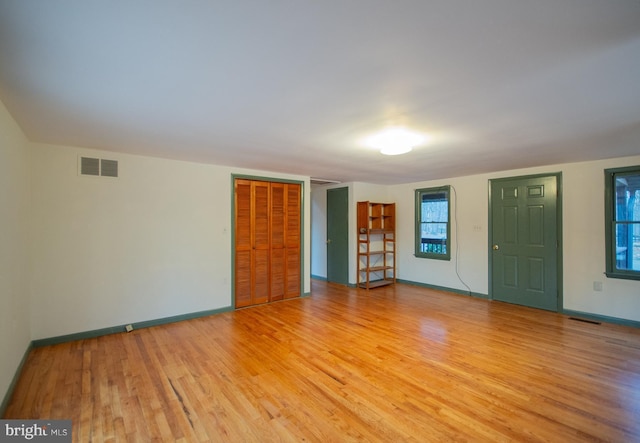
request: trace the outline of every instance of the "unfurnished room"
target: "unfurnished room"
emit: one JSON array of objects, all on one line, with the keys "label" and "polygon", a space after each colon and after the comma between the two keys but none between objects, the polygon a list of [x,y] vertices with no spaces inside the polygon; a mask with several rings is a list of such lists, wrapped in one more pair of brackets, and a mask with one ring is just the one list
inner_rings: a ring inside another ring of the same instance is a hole
[{"label": "unfurnished room", "polygon": [[451,441],[640,442],[640,2],[636,0],[398,0],[307,1],[129,0],[0,0],[0,441],[119,442],[428,442]]}]

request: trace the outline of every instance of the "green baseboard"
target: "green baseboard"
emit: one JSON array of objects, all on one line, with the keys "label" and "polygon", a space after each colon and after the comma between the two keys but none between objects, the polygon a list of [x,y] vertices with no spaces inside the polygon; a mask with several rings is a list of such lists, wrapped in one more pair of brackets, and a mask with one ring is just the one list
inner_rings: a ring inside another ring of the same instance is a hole
[{"label": "green baseboard", "polygon": [[[311,278],[313,279],[321,281],[328,282],[328,279],[325,277],[314,275],[312,273]],[[346,286],[350,288],[357,288],[357,285],[352,283],[347,283]]]},{"label": "green baseboard", "polygon": [[600,322],[609,323],[632,327],[636,328],[640,328],[640,322],[638,321],[631,320],[595,314],[578,311],[563,309],[561,313],[568,316],[573,317],[580,319],[585,319]]},{"label": "green baseboard", "polygon": [[[26,349],[19,365],[0,405],[0,417],[3,417],[30,351],[36,347],[46,346],[102,336],[126,331],[126,325],[111,327],[43,339],[33,340]],[[133,329],[139,329],[203,317],[234,310],[232,306],[221,308],[139,322],[132,323]],[[640,322],[631,320],[564,309],[562,314],[569,316],[602,322],[640,328]],[[477,293],[446,287],[399,279],[396,282],[411,285],[445,291],[478,298],[489,299],[488,294]],[[312,293],[304,293],[302,297],[309,297]],[[321,277],[311,276],[320,280],[327,280]]]},{"label": "green baseboard", "polygon": [[14,391],[23,368],[25,364],[30,352],[34,348],[32,341],[27,347],[24,353],[20,363],[17,368],[10,384],[9,385],[7,390],[0,405],[0,418],[3,418]]},{"label": "green baseboard", "polygon": [[[595,321],[633,327],[640,328],[640,321],[631,320],[589,313],[578,311],[563,309],[560,313],[568,316]],[[397,279],[397,282],[412,285],[450,292],[484,299],[490,299],[488,294],[477,293],[451,288],[405,280]]]},{"label": "green baseboard", "polygon": [[400,283],[417,286],[438,290],[469,296],[477,298],[489,299],[489,295],[470,291],[457,289],[453,288],[440,286],[418,282],[410,281],[409,280],[397,279],[396,282]]},{"label": "green baseboard", "polygon": [[[72,341],[87,339],[117,333],[126,332],[126,324],[94,330],[36,340],[32,341],[33,347],[47,346],[64,343]],[[151,320],[132,323],[133,329],[140,329],[192,319],[203,317],[234,310],[232,306],[211,310],[202,311],[163,318]]]}]

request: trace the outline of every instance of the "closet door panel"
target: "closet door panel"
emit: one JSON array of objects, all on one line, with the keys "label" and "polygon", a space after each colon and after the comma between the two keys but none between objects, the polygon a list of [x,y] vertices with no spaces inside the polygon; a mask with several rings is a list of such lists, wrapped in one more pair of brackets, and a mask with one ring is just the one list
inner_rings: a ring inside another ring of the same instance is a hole
[{"label": "closet door panel", "polygon": [[287,249],[286,272],[286,289],[285,298],[294,298],[300,296],[300,250],[289,248]]},{"label": "closet door panel", "polygon": [[288,184],[286,187],[286,254],[286,287],[285,298],[292,298],[300,296],[301,269],[300,271],[301,233],[300,224],[301,222],[300,185],[296,184]]},{"label": "closet door panel", "polygon": [[285,293],[285,251],[283,248],[277,249],[271,251],[271,268],[270,301],[283,300]]},{"label": "closet door panel", "polygon": [[242,307],[252,305],[252,244],[251,240],[252,210],[251,200],[252,190],[251,182],[246,180],[235,180],[235,307]]},{"label": "closet door panel", "polygon": [[235,179],[235,306],[242,307],[300,296],[301,268],[300,270],[301,244],[300,214],[301,204],[300,185],[240,179]]},{"label": "closet door panel", "polygon": [[285,290],[285,206],[285,184],[281,183],[271,183],[271,206],[270,229],[271,248],[270,267],[270,301],[281,300],[284,298]]},{"label": "closet door panel", "polygon": [[236,251],[235,258],[236,258],[235,265],[235,307],[243,307],[253,305],[252,294],[252,268],[251,261],[252,251]]},{"label": "closet door panel", "polygon": [[286,241],[287,247],[299,248],[301,239],[300,236],[300,225],[301,221],[300,206],[300,185],[290,184],[287,187],[286,204],[287,208],[286,211],[287,215],[286,220]]},{"label": "closet door panel", "polygon": [[253,287],[254,293],[253,300],[254,304],[265,303],[269,300],[269,257],[270,253],[269,230],[269,210],[270,206],[269,191],[269,182],[253,181],[254,196],[253,211],[254,215],[253,228],[253,249],[254,253],[253,260]]},{"label": "closet door panel", "polygon": [[235,218],[236,222],[235,231],[235,247],[244,250],[251,250],[252,245],[251,238],[252,209],[251,198],[252,191],[250,182],[245,180],[236,180],[235,191],[235,207],[236,211]]},{"label": "closet door panel", "polygon": [[259,304],[269,302],[269,251],[265,249],[256,249],[254,252],[254,284],[253,304]]}]

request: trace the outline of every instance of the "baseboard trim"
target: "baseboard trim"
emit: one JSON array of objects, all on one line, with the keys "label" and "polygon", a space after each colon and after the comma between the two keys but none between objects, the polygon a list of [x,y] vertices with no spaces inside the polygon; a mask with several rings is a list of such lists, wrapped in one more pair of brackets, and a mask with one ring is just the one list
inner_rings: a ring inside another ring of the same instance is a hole
[{"label": "baseboard trim", "polygon": [[[98,337],[117,333],[126,332],[126,324],[110,327],[65,335],[52,337],[43,339],[33,340],[32,343],[33,347],[39,347]],[[227,307],[185,314],[140,322],[130,323],[134,330],[172,323],[187,320],[204,317],[234,310],[232,306]]]},{"label": "baseboard trim", "polygon": [[[558,313],[560,313],[568,316],[578,317],[586,319],[632,327],[640,328],[640,321],[629,320],[620,318],[577,311],[564,309]],[[490,298],[488,294],[477,293],[451,288],[405,280],[397,279],[397,282],[412,285],[450,292],[489,300]]]},{"label": "baseboard trim", "polygon": [[595,314],[578,311],[563,309],[561,313],[568,316],[580,318],[602,322],[615,324],[624,326],[628,326],[636,328],[640,328],[640,321],[629,320],[616,317],[613,317]]},{"label": "baseboard trim", "polygon": [[26,349],[20,362],[17,368],[5,394],[2,402],[0,405],[0,418],[4,416],[22,371],[30,352],[34,348],[33,342],[30,342]]},{"label": "baseboard trim", "polygon": [[[314,275],[312,273],[311,278],[313,279],[321,281],[328,282],[328,279],[325,277]],[[344,285],[350,288],[357,288],[357,285],[352,283],[345,283]],[[335,283],[338,284],[343,284],[341,283]]]},{"label": "baseboard trim", "polygon": [[412,281],[409,280],[397,279],[396,282],[400,283],[432,289],[444,291],[462,295],[470,296],[476,298],[489,299],[489,295],[475,292],[462,290],[453,288]]}]

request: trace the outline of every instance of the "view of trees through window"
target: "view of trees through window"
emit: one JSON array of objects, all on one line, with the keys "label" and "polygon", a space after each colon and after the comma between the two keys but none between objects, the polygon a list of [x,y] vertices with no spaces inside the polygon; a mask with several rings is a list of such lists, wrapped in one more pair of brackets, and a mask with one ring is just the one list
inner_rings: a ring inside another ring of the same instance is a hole
[{"label": "view of trees through window", "polygon": [[[421,226],[422,248],[422,252],[431,252],[442,253],[446,252],[446,246],[445,242],[447,234],[448,210],[448,202],[443,194],[438,195],[427,195],[423,196],[422,207],[422,222]],[[438,198],[429,198],[427,197],[440,197]]]},{"label": "view of trees through window", "polygon": [[445,259],[449,259],[450,255],[449,244],[450,217],[449,198],[449,187],[422,189],[416,190],[416,256],[428,258]]},{"label": "view of trees through window", "polygon": [[616,269],[640,271],[640,190],[638,187],[640,184],[640,173],[631,175],[621,174],[616,176],[615,203],[615,218],[614,216],[616,246],[615,255]]}]

